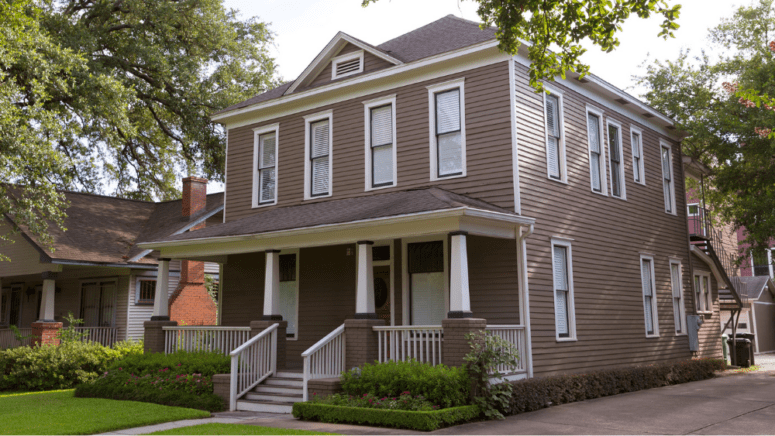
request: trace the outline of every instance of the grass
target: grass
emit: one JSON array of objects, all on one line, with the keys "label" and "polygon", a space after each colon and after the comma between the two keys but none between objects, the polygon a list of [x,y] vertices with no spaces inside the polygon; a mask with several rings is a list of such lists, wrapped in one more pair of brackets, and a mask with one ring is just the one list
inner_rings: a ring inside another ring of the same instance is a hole
[{"label": "grass", "polygon": [[178,428],[151,433],[151,435],[329,435],[334,434],[292,429],[277,428],[240,424],[231,424],[210,423],[198,425]]},{"label": "grass", "polygon": [[73,434],[91,434],[185,419],[205,418],[210,416],[209,412],[198,410],[165,406],[147,403],[88,398],[75,398],[71,389],[64,391],[36,392],[6,394],[0,395],[0,434],[50,434],[54,435]]}]

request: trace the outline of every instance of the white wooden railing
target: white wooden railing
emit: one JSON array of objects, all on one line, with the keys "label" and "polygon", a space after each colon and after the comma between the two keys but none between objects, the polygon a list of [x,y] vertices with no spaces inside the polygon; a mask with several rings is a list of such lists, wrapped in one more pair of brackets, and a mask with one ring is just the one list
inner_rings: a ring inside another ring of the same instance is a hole
[{"label": "white wooden railing", "polygon": [[117,340],[117,327],[72,327],[75,332],[83,334],[80,338],[82,342],[95,342],[107,347],[112,346]]},{"label": "white wooden railing", "polygon": [[28,337],[21,342],[17,341],[13,331],[8,328],[2,328],[0,331],[0,349],[4,349],[13,348],[21,346],[28,346],[32,344],[32,338],[30,337],[32,333],[32,328],[22,328],[18,329],[21,336]]},{"label": "white wooden railing", "polygon": [[303,401],[308,401],[308,381],[312,379],[339,377],[341,373],[345,370],[345,326],[342,324],[308,349],[302,353],[303,361]]},{"label": "white wooden railing", "polygon": [[237,400],[261,382],[276,372],[277,364],[277,331],[279,324],[275,323],[241,345],[230,353],[231,361],[230,396],[230,410],[235,412]]},{"label": "white wooden railing", "polygon": [[504,375],[520,373],[526,372],[525,362],[524,357],[526,356],[525,339],[525,327],[521,325],[488,325],[486,328],[486,334],[498,336],[515,346],[518,353],[518,367],[511,367],[507,365],[502,365],[498,367],[498,371]]},{"label": "white wooden railing", "polygon": [[165,354],[173,353],[177,351],[185,351],[189,352],[196,351],[218,351],[228,355],[233,350],[245,343],[250,339],[250,327],[199,326],[166,326],[162,327],[165,333]]},{"label": "white wooden railing", "polygon": [[442,363],[442,351],[443,331],[441,326],[437,325],[427,326],[376,326],[372,328],[378,334],[378,362],[385,362],[390,360],[399,361],[406,361],[411,359],[436,365]]}]

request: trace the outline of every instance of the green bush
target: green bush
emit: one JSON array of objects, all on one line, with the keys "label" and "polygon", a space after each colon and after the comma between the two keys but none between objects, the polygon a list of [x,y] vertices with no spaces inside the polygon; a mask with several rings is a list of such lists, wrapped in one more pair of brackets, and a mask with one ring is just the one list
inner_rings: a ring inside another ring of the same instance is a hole
[{"label": "green bush", "polygon": [[714,377],[714,371],[725,369],[725,361],[717,359],[701,359],[654,365],[597,371],[585,374],[562,375],[511,382],[513,390],[507,414],[517,414],[536,410],[552,405],[556,405],[664,386],[702,380]]},{"label": "green bush", "polygon": [[439,409],[439,406],[431,403],[421,395],[412,395],[408,392],[404,392],[396,397],[377,397],[371,394],[364,394],[361,396],[355,396],[343,394],[335,394],[324,397],[319,397],[314,393],[311,401],[318,404],[324,404],[342,406],[368,408],[392,410],[428,411]]},{"label": "green bush", "polygon": [[480,415],[479,407],[475,406],[468,406],[456,407],[432,411],[414,411],[378,409],[340,406],[306,402],[308,403],[295,403],[292,410],[293,416],[298,419],[331,423],[345,423],[399,428],[426,431],[431,431],[446,426],[458,424],[475,419]]},{"label": "green bush", "polygon": [[72,388],[79,384],[94,380],[106,371],[111,362],[143,351],[135,346],[125,345],[118,349],[112,349],[96,343],[68,342],[58,346],[48,345],[19,347],[0,351],[0,390],[25,390],[29,391],[63,389]]},{"label": "green bush", "polygon": [[343,373],[341,377],[343,390],[345,394],[356,396],[371,394],[379,398],[386,397],[398,397],[403,392],[409,392],[413,395],[421,395],[431,403],[445,408],[466,405],[469,399],[469,379],[465,369],[458,367],[436,366],[411,360],[406,362],[389,361],[384,363],[366,364],[360,367]]},{"label": "green bush", "polygon": [[208,352],[188,352],[180,351],[172,354],[155,353],[141,354],[134,354],[111,364],[108,370],[113,371],[121,370],[137,376],[158,373],[166,368],[171,375],[186,374],[199,374],[210,377],[215,374],[230,373],[230,357],[220,353]]}]

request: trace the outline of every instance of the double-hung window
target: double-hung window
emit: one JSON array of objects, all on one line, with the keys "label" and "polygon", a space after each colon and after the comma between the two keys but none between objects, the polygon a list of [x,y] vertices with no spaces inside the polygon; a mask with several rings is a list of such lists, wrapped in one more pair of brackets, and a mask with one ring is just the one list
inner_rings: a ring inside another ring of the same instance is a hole
[{"label": "double-hung window", "polygon": [[710,285],[710,276],[706,273],[698,273],[694,275],[695,300],[696,304],[696,308],[698,312],[710,312],[712,309],[712,305]]},{"label": "double-hung window", "polygon": [[682,279],[681,264],[679,260],[671,260],[670,263],[672,297],[675,327],[676,334],[687,334],[687,327],[684,300],[683,294]]},{"label": "double-hung window", "polygon": [[331,160],[333,136],[332,127],[332,110],[305,117],[306,132],[305,137],[305,199],[310,199],[318,197],[324,197],[332,195],[332,164]]},{"label": "double-hung window", "polygon": [[563,129],[563,121],[562,94],[555,90],[550,89],[551,94],[544,93],[544,104],[547,154],[547,169],[549,178],[561,181],[567,181],[565,167],[565,153]]},{"label": "double-hung window", "polygon": [[569,240],[554,238],[552,240],[552,255],[554,295],[556,338],[559,341],[576,339],[575,324],[575,316],[573,292],[572,261],[571,244]]},{"label": "double-hung window", "polygon": [[611,193],[613,197],[624,199],[626,198],[624,177],[623,154],[621,143],[621,128],[618,124],[614,123],[609,120],[607,124],[608,130],[608,146],[611,187]]},{"label": "double-hung window", "polygon": [[254,172],[253,195],[253,207],[277,204],[277,167],[279,124],[272,125],[254,129]]},{"label": "double-hung window", "polygon": [[661,145],[661,156],[663,180],[664,204],[666,213],[676,214],[675,205],[674,182],[673,178],[672,157],[671,147],[663,142]]},{"label": "double-hung window", "polygon": [[602,144],[603,138],[602,115],[602,111],[587,107],[587,120],[589,151],[591,187],[592,191],[600,194],[607,195],[605,179],[605,174],[604,153]]},{"label": "double-hung window", "polygon": [[647,337],[655,337],[659,336],[659,331],[657,311],[657,303],[655,283],[654,260],[652,256],[641,255],[640,264],[641,262],[642,287],[645,325]]},{"label": "double-hung window", "polygon": [[643,139],[642,130],[631,126],[631,144],[633,160],[633,171],[634,181],[641,184],[645,184],[645,170],[643,148],[642,137]]},{"label": "double-hung window", "polygon": [[395,123],[396,107],[396,99],[394,95],[385,98],[364,102],[365,111],[366,157],[366,190],[393,186],[397,185],[396,156],[396,128]]},{"label": "double-hung window", "polygon": [[466,158],[465,110],[464,89],[464,79],[458,79],[450,82],[429,86],[430,130],[431,181],[449,177],[466,176]]}]

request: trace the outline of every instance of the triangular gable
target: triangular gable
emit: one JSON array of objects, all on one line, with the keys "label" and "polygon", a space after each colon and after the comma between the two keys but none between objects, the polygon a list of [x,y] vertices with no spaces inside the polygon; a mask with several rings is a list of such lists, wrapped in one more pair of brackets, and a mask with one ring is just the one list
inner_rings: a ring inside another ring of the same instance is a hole
[{"label": "triangular gable", "polygon": [[351,44],[361,49],[365,52],[369,52],[375,56],[395,65],[401,65],[403,62],[372,46],[340,31],[326,46],[321,52],[307,67],[301,74],[285,92],[284,95],[292,93],[297,89],[306,86],[319,75],[322,70],[326,68],[329,63],[347,44]]}]

